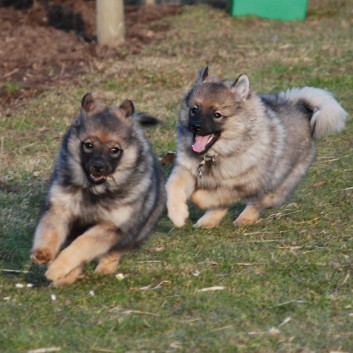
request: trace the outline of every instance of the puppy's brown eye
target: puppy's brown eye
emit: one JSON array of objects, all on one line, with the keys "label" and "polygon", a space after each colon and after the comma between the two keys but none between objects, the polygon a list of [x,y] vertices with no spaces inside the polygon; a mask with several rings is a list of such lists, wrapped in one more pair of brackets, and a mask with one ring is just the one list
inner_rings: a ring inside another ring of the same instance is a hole
[{"label": "puppy's brown eye", "polygon": [[190,110],[191,113],[193,114],[197,114],[199,109],[197,108],[199,107],[194,106],[196,107],[192,107]]},{"label": "puppy's brown eye", "polygon": [[214,118],[216,119],[220,119],[222,116],[220,113],[216,112],[214,114]]},{"label": "puppy's brown eye", "polygon": [[110,152],[113,157],[116,157],[120,154],[121,150],[118,146],[114,146],[116,147],[111,148]]},{"label": "puppy's brown eye", "polygon": [[83,148],[84,152],[89,153],[94,149],[94,146],[92,142],[90,141],[86,141],[84,142],[83,143]]}]

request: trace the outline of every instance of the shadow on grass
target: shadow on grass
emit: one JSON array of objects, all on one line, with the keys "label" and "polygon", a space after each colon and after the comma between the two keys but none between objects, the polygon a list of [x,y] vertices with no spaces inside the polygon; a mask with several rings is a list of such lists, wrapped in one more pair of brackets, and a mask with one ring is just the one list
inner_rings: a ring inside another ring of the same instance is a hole
[{"label": "shadow on grass", "polygon": [[43,275],[44,268],[41,268],[31,263],[30,256],[30,252],[33,236],[41,205],[43,201],[46,185],[46,180],[38,178],[32,175],[27,175],[15,180],[0,181],[0,200],[1,208],[0,229],[1,233],[0,252],[1,256],[0,265],[2,276],[9,279],[15,279],[19,281],[25,281],[36,286],[41,286],[46,285]]}]

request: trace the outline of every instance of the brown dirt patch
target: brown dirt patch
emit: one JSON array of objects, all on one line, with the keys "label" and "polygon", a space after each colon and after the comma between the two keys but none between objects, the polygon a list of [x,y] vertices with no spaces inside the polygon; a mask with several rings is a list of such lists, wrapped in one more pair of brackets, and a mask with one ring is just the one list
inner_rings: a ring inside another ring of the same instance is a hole
[{"label": "brown dirt patch", "polygon": [[[51,0],[48,7],[41,1],[34,1],[34,5],[29,10],[18,10],[12,7],[0,7],[0,106],[5,107],[34,96],[40,93],[51,85],[63,80],[68,80],[79,74],[100,71],[99,62],[106,59],[116,57],[122,58],[128,55],[139,53],[144,46],[159,41],[164,38],[169,27],[164,21],[155,22],[168,16],[177,14],[181,8],[177,6],[141,6],[137,7],[125,6],[125,13],[126,43],[113,49],[98,45],[94,39],[96,22],[95,1],[75,0]],[[50,13],[54,9],[54,20],[65,28],[74,28],[69,31],[60,30],[50,25]],[[52,8],[59,4],[60,8]]]}]

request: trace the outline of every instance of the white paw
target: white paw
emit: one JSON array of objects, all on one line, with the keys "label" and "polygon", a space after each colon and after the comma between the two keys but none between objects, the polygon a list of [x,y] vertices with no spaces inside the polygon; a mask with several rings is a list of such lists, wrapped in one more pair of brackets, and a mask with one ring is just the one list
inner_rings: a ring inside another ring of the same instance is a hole
[{"label": "white paw", "polygon": [[178,206],[172,205],[174,206],[168,205],[168,216],[173,223],[177,228],[180,228],[184,226],[186,221],[189,217],[189,213],[188,208],[186,204],[182,204]]}]

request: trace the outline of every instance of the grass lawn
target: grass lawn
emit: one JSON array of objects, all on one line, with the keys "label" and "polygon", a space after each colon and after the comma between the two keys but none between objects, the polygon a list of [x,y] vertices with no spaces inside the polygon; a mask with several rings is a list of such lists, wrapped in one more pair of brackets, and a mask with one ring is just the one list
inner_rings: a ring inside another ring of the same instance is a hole
[{"label": "grass lawn", "polygon": [[[86,268],[85,278],[68,287],[56,289],[50,288],[43,275],[45,269],[30,263],[29,256],[33,234],[51,167],[63,134],[78,111],[81,97],[88,92],[108,103],[132,99],[137,109],[158,116],[164,124],[147,132],[159,156],[175,149],[175,129],[178,110],[182,98],[200,68],[207,64],[211,73],[232,79],[244,71],[249,75],[253,89],[259,92],[273,92],[295,86],[315,86],[330,89],[350,114],[353,108],[353,0],[310,0],[309,17],[303,22],[268,21],[255,18],[233,18],[223,11],[205,6],[187,6],[179,16],[165,19],[172,27],[165,40],[145,48],[141,54],[126,59],[100,62],[101,73],[80,77],[74,82],[61,84],[13,109],[0,109],[0,206],[0,353],[27,352],[41,348],[59,352],[140,352],[262,352],[353,352],[353,122],[349,121],[344,132],[318,140],[316,161],[289,201],[282,208],[266,211],[257,225],[236,229],[231,222],[242,206],[236,205],[216,230],[193,229],[192,224],[202,213],[191,207],[191,219],[184,229],[175,229],[165,214],[148,242],[139,250],[123,257],[119,270],[126,277],[122,281],[94,274],[92,264]],[[204,290],[217,285],[219,291]]]}]

